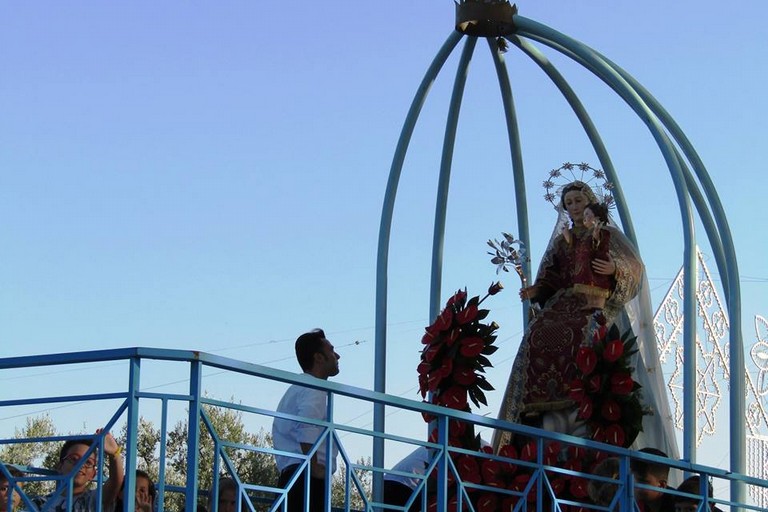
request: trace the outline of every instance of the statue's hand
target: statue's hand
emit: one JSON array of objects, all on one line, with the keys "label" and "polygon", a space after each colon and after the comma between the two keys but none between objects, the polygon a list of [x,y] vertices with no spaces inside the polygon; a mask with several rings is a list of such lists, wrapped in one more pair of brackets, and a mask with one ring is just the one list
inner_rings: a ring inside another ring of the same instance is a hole
[{"label": "statue's hand", "polygon": [[594,259],[592,262],[592,267],[595,272],[602,275],[614,275],[616,271],[616,265],[613,259],[609,255],[607,260],[599,259]]},{"label": "statue's hand", "polygon": [[528,287],[522,288],[519,293],[521,300],[533,300],[536,296],[538,292],[538,287],[535,285],[533,285]]}]

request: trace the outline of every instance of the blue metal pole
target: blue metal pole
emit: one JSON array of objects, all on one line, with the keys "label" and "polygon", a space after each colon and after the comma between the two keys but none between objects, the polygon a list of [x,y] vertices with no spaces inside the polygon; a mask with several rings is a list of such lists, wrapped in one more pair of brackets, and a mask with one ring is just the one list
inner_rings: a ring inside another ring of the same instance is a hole
[{"label": "blue metal pole", "polygon": [[[745,382],[741,376],[745,374],[744,351],[742,332],[741,299],[738,266],[734,245],[729,224],[715,186],[701,159],[686,136],[675,121],[653,96],[622,69],[614,65],[638,91],[661,119],[670,131],[694,170],[709,201],[721,238],[725,261],[717,263],[722,278],[728,306],[729,324],[730,398],[730,443],[731,471],[746,474],[746,427]],[[731,501],[743,503],[747,500],[746,488],[743,482],[731,481]]]},{"label": "blue metal pole", "polygon": [[[513,95],[505,60],[499,51],[495,39],[488,37],[488,43],[493,59],[498,80],[504,108],[508,140],[512,162],[518,232],[518,236],[525,246],[527,254],[523,260],[523,272],[528,282],[532,284],[532,274],[530,266],[530,237],[528,219],[527,197],[525,188],[524,169],[519,129]],[[530,304],[527,299],[522,306],[523,329],[527,329],[528,321],[528,309]]]},{"label": "blue metal pole", "polygon": [[612,193],[615,199],[618,213],[625,234],[639,250],[636,235],[629,211],[618,176],[605,146],[600,135],[581,101],[566,80],[553,64],[530,42],[515,36],[508,39],[517,46],[540,67],[560,91],[577,117],[592,145],[600,162],[601,168],[605,171],[607,178],[614,186]]},{"label": "blue metal pole", "polygon": [[440,311],[441,301],[441,286],[443,253],[448,195],[453,154],[462,99],[465,87],[469,65],[477,42],[477,37],[467,37],[464,46],[457,69],[455,81],[449,108],[444,137],[438,185],[433,236],[431,278],[429,316],[430,321],[436,318]]},{"label": "blue metal pole", "polygon": [[[135,496],[135,477],[137,454],[139,409],[140,373],[141,358],[137,357],[133,357],[128,360],[129,368],[129,395],[127,399],[128,404],[127,411],[126,436],[126,446],[125,479],[123,496],[130,497]],[[127,499],[123,499],[124,512],[128,512],[133,510],[133,500]]]},{"label": "blue metal pole", "polygon": [[187,479],[185,487],[185,512],[196,512],[197,508],[198,486],[198,474],[199,446],[200,434],[199,429],[201,413],[201,392],[202,364],[197,360],[190,362],[190,399],[188,417],[187,463]]},{"label": "blue metal pole", "polygon": [[[427,95],[440,70],[462,36],[459,32],[453,31],[449,36],[427,70],[408,111],[398,142],[391,166],[385,194],[379,231],[376,278],[375,329],[375,351],[374,390],[382,393],[386,392],[386,350],[388,255],[395,198],[405,156],[418,117]],[[373,464],[378,467],[384,467],[384,440],[376,437],[373,447]],[[385,407],[377,402],[374,406],[374,431],[384,432],[385,424]],[[374,475],[373,487],[374,501],[381,501],[383,480],[381,474]]]},{"label": "blue metal pole", "polygon": [[165,483],[165,473],[166,469],[165,464],[167,448],[167,443],[165,440],[167,439],[168,419],[168,398],[163,396],[161,403],[160,451],[159,458],[160,463],[159,467],[157,493],[158,510],[162,510],[164,505]]}]

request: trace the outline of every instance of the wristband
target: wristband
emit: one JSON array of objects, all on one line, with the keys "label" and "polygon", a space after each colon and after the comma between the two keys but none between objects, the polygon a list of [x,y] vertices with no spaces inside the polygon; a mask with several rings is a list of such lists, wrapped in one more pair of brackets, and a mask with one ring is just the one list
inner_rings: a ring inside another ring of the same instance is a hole
[{"label": "wristband", "polygon": [[121,455],[122,451],[122,450],[121,446],[118,446],[116,450],[111,456],[113,458],[117,458]]}]

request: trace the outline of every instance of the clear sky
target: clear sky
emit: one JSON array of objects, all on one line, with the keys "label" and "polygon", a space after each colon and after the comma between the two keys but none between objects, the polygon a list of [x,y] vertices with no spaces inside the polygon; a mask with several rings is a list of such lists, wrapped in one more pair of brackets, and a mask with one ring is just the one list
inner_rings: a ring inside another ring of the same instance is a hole
[{"label": "clear sky", "polygon": [[[372,389],[376,242],[384,190],[397,139],[413,94],[433,57],[454,27],[452,1],[292,1],[114,2],[0,1],[0,357],[134,346],[195,349],[294,371],[293,342],[298,334],[316,326],[324,327],[342,356],[340,382]],[[519,14],[550,26],[604,53],[638,79],[673,115],[697,149],[716,185],[730,222],[742,277],[745,346],[754,343],[754,315],[767,315],[765,140],[768,135],[768,101],[764,92],[768,57],[763,26],[768,7],[762,0],[735,2],[649,0],[645,2],[519,1]],[[446,236],[444,297],[461,286],[480,294],[495,277],[483,242],[505,230],[517,234],[511,172],[498,87],[489,53],[482,41],[472,62],[458,134]],[[419,342],[427,318],[432,221],[445,117],[459,50],[444,67],[426,103],[409,151],[397,199],[390,259],[388,389],[414,399]],[[662,297],[682,263],[681,221],[668,171],[644,124],[594,76],[547,50],[576,89],[604,137],[619,174],[657,301]],[[513,48],[506,56],[520,121],[531,223],[533,265],[537,265],[555,218],[539,186],[549,169],[567,161],[598,162],[566,104],[534,64]],[[517,276],[504,276],[508,290],[488,302],[502,333],[490,382],[503,389],[521,331]],[[34,390],[51,382],[38,377],[20,383]],[[478,413],[495,414],[501,391]],[[239,391],[225,384],[213,393],[225,398]],[[17,417],[0,425],[7,432],[20,421]],[[708,244],[701,245],[715,271]]]}]

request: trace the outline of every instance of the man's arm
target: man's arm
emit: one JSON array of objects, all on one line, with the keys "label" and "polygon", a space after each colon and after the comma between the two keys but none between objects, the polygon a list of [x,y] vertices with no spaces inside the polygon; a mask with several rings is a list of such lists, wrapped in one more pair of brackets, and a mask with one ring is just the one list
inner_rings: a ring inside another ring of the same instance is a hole
[{"label": "man's arm", "polygon": [[[326,467],[319,462],[317,456],[316,452],[312,457],[310,461],[310,474],[312,478],[325,478]],[[306,454],[310,451],[313,445],[306,443],[300,443],[301,448],[303,453]]]},{"label": "man's arm", "polygon": [[[109,479],[104,483],[102,493],[102,502],[105,506],[113,504],[116,501],[122,486],[124,477],[124,468],[121,453],[119,446],[111,433],[106,433],[104,440],[104,452],[108,459],[109,475]],[[96,432],[101,434],[101,428]]]}]

